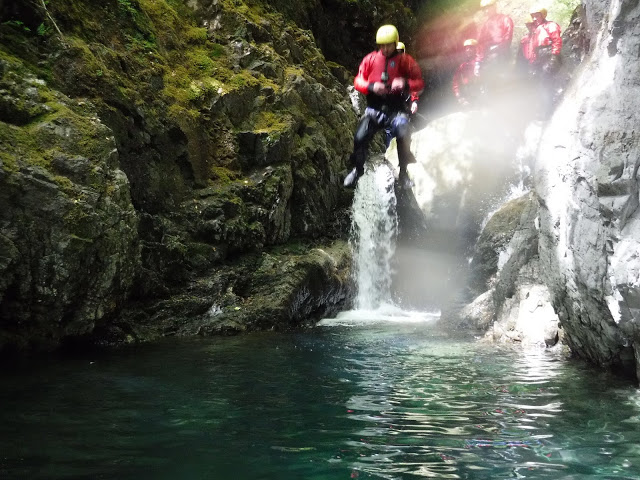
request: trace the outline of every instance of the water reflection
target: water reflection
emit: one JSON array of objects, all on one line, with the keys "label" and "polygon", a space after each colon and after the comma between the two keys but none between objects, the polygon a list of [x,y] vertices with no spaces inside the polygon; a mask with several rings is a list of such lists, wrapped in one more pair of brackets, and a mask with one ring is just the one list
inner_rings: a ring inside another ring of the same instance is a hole
[{"label": "water reflection", "polygon": [[513,478],[572,479],[607,479],[640,478],[640,395],[636,389],[608,376],[556,358],[544,351],[489,347],[439,331],[429,322],[375,322],[356,326],[327,326],[296,334],[264,334],[171,343],[79,361],[62,362],[16,375],[0,374],[4,388],[0,393],[0,472],[3,478],[73,478],[172,479],[226,478],[280,480],[291,477],[318,480],[353,478],[408,479],[417,477],[486,480]]},{"label": "water reflection", "polygon": [[[359,457],[354,463],[357,469],[384,478],[400,478],[398,474],[436,478],[489,478],[524,477],[526,472],[548,478],[563,478],[569,465],[583,474],[598,474],[586,467],[581,455],[576,455],[556,441],[557,434],[564,430],[555,428],[555,424],[564,424],[574,406],[566,404],[566,385],[556,381],[567,375],[567,364],[540,349],[525,350],[517,354],[509,352],[502,358],[493,351],[470,343],[457,343],[455,351],[449,342],[430,341],[418,348],[406,349],[390,343],[378,355],[392,357],[393,361],[381,362],[372,358],[351,358],[346,363],[358,366],[357,392],[347,402],[350,420],[355,423],[354,438],[346,443],[357,451]],[[598,444],[616,441],[611,434],[597,440]],[[631,463],[623,460],[619,465],[629,468]],[[606,451],[600,450],[598,455],[607,455]]]}]

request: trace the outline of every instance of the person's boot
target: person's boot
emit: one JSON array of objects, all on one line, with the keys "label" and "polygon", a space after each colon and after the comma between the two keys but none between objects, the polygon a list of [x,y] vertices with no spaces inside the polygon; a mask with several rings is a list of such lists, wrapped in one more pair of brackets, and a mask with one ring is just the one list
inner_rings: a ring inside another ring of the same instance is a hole
[{"label": "person's boot", "polygon": [[406,165],[416,163],[416,159],[410,149],[410,144],[411,142],[410,137],[406,136],[406,137],[397,139],[397,145],[398,159],[400,164],[406,166]]},{"label": "person's boot", "polygon": [[412,164],[417,163],[417,161],[414,155],[409,148],[406,148],[406,150],[404,153],[406,164]]},{"label": "person's boot", "polygon": [[359,176],[358,171],[356,167],[354,167],[347,175],[344,180],[344,184],[343,182],[344,187],[348,188],[355,189],[360,175]]},{"label": "person's boot", "polygon": [[402,168],[401,166],[398,178],[398,187],[402,190],[407,190],[411,189],[414,185],[413,181],[410,178],[407,171],[406,167]]}]

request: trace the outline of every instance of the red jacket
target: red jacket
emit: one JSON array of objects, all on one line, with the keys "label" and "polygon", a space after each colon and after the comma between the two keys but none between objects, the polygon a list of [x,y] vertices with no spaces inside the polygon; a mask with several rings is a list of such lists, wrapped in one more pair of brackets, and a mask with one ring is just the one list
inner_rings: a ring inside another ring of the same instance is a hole
[{"label": "red jacket", "polygon": [[536,53],[532,46],[531,35],[527,34],[522,38],[520,42],[521,48],[521,54],[524,59],[529,63],[534,63],[536,57]]},{"label": "red jacket", "polygon": [[487,20],[481,27],[478,36],[478,53],[476,59],[478,61],[482,61],[490,47],[497,46],[503,52],[507,54],[512,41],[514,24],[511,18],[505,14],[497,13],[487,19]]},{"label": "red jacket", "polygon": [[453,75],[452,89],[454,94],[457,99],[465,99],[465,91],[475,82],[476,78],[474,74],[475,61],[471,60],[461,64]]},{"label": "red jacket", "polygon": [[538,49],[538,48],[546,46],[551,46],[551,53],[555,55],[559,55],[562,48],[561,28],[556,22],[550,21],[545,21],[536,27],[531,38],[531,47],[535,53]]},{"label": "red jacket", "polygon": [[362,61],[358,73],[354,80],[355,89],[366,95],[371,106],[378,107],[377,103],[397,104],[404,103],[407,94],[403,92],[396,95],[388,95],[384,97],[379,97],[371,92],[373,82],[382,82],[382,73],[386,71],[388,75],[387,85],[391,85],[395,78],[405,78],[412,101],[417,100],[424,89],[424,83],[420,68],[415,60],[406,53],[385,57],[380,50],[369,53]]}]

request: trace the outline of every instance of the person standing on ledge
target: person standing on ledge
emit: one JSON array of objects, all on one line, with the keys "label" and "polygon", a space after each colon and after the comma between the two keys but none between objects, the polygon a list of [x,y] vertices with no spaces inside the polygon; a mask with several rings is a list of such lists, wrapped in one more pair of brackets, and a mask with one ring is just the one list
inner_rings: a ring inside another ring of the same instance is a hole
[{"label": "person standing on ledge", "polygon": [[560,56],[562,49],[561,27],[555,22],[547,20],[547,11],[544,7],[537,5],[531,8],[531,16],[534,26],[530,41],[530,48],[533,54],[529,61],[532,67],[531,72],[540,90],[540,95],[542,102],[542,116],[548,118],[560,92],[559,83],[560,63]]},{"label": "person standing on ledge", "polygon": [[367,97],[367,106],[354,134],[354,148],[350,158],[353,168],[344,181],[344,187],[355,188],[358,180],[364,173],[364,167],[367,157],[369,143],[377,131],[387,129],[391,132],[391,136],[396,138],[399,163],[399,184],[401,188],[410,188],[411,184],[407,171],[407,163],[414,163],[415,159],[410,150],[410,141],[409,116],[405,110],[407,95],[410,95],[412,103],[410,109],[412,114],[417,111],[417,100],[424,87],[421,70],[416,61],[407,53],[398,54],[397,45],[399,36],[396,27],[392,25],[384,25],[377,30],[376,39],[379,49],[368,54],[361,62],[358,73],[354,80],[354,87]]},{"label": "person standing on ledge", "polygon": [[531,69],[531,65],[535,62],[535,52],[532,45],[532,37],[536,27],[535,23],[531,21],[524,22],[527,29],[527,34],[524,35],[520,41],[520,48],[518,51],[516,58],[516,67],[520,76],[524,76],[528,74]]},{"label": "person standing on ledge", "polygon": [[463,42],[464,52],[464,62],[458,68],[454,74],[452,82],[452,90],[455,97],[459,104],[463,107],[476,106],[481,93],[480,85],[476,76],[474,75],[475,61],[478,43],[476,39],[468,39]]},{"label": "person standing on ledge", "polygon": [[512,41],[514,24],[512,19],[507,15],[498,12],[496,0],[481,0],[480,6],[485,18],[484,22],[480,27],[477,39],[478,43],[475,74],[481,77],[485,92],[497,90],[497,85],[503,78],[507,70],[510,57],[510,48]]}]

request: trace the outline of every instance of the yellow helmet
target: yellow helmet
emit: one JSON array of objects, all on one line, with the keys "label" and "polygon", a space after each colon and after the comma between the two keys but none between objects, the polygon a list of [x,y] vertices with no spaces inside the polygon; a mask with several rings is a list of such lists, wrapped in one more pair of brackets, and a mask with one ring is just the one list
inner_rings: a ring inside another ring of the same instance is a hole
[{"label": "yellow helmet", "polygon": [[397,43],[399,38],[398,32],[395,26],[391,25],[382,25],[378,30],[376,36],[376,43],[381,45],[393,43]]},{"label": "yellow helmet", "polygon": [[404,43],[400,41],[398,41],[396,47],[397,50],[402,50],[404,52],[406,48]]},{"label": "yellow helmet", "polygon": [[530,11],[531,14],[538,13],[540,13],[544,19],[545,17],[546,19],[548,13],[546,8],[542,6],[538,5],[534,5]]},{"label": "yellow helmet", "polygon": [[484,8],[496,4],[496,0],[481,0],[480,5],[481,8]]},{"label": "yellow helmet", "polygon": [[466,40],[465,40],[463,45],[464,47],[471,46],[476,46],[478,45],[478,41],[475,39],[468,39]]}]

